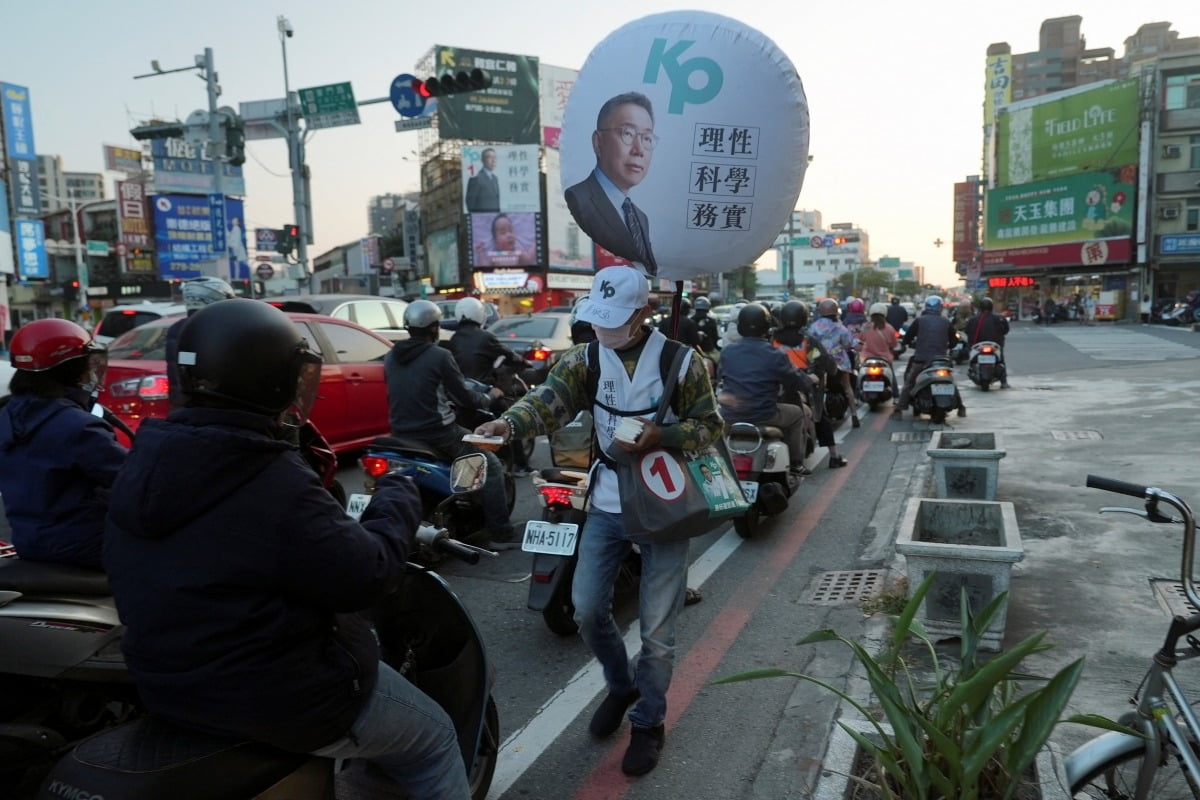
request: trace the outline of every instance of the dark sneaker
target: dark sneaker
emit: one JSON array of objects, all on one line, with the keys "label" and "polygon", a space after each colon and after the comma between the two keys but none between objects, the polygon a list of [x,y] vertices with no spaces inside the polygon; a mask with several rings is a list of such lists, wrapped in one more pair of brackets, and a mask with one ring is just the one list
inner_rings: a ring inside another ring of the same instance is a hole
[{"label": "dark sneaker", "polygon": [[703,596],[700,591],[692,588],[687,588],[685,591],[685,600],[684,605],[687,606],[695,605],[703,600]]},{"label": "dark sneaker", "polygon": [[829,468],[841,468],[847,466],[847,461],[845,457],[840,455],[835,457],[830,457],[829,462]]},{"label": "dark sneaker", "polygon": [[663,724],[650,728],[636,726],[632,728],[631,741],[624,755],[621,767],[624,774],[631,776],[638,776],[646,774],[655,768],[659,760],[665,739],[665,730]]},{"label": "dark sneaker", "polygon": [[792,464],[789,468],[789,472],[793,475],[803,477],[811,475],[812,471],[803,463],[798,463],[796,464]]},{"label": "dark sneaker", "polygon": [[635,689],[629,693],[620,695],[609,692],[594,713],[589,726],[589,730],[592,735],[599,738],[604,738],[613,734],[620,726],[624,718],[626,709],[640,697],[640,692]]},{"label": "dark sneaker", "polygon": [[861,424],[859,417],[856,415],[852,415],[852,428],[860,428]]},{"label": "dark sneaker", "polygon": [[891,412],[892,416],[897,417],[901,417],[905,409],[901,406],[895,406]]},{"label": "dark sneaker", "polygon": [[967,416],[966,409],[963,407],[959,407],[956,413],[959,418],[963,418]]}]

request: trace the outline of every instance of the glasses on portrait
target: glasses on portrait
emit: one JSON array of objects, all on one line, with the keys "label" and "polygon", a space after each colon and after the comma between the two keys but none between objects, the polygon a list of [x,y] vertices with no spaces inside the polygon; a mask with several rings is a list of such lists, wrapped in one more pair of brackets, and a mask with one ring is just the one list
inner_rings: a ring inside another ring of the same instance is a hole
[{"label": "glasses on portrait", "polygon": [[615,128],[597,129],[602,132],[611,131],[617,132],[622,143],[626,146],[632,146],[636,138],[643,150],[652,151],[659,140],[658,136],[652,132],[641,132],[631,126],[626,125]]}]

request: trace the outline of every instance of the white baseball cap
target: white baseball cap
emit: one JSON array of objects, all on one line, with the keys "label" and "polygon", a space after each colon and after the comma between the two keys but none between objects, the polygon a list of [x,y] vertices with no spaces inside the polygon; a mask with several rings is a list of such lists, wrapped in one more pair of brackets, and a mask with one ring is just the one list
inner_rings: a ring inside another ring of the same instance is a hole
[{"label": "white baseball cap", "polygon": [[610,266],[597,271],[593,281],[587,305],[578,312],[578,320],[591,323],[594,327],[607,328],[618,328],[628,322],[634,312],[646,306],[648,297],[648,285],[646,277],[637,269],[627,266]]}]

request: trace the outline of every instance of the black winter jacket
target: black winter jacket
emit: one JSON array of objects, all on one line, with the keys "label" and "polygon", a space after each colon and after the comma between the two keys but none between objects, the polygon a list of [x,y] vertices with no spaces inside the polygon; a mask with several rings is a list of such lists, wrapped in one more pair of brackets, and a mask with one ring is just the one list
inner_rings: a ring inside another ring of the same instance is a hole
[{"label": "black winter jacket", "polygon": [[487,383],[493,383],[494,363],[499,356],[510,366],[523,366],[523,360],[510,349],[502,344],[493,333],[473,323],[461,323],[448,343],[448,348],[454,357],[464,377]]},{"label": "black winter jacket", "polygon": [[905,345],[911,347],[916,345],[910,361],[924,364],[937,357],[946,357],[950,348],[955,344],[955,331],[949,319],[936,311],[926,311],[913,320],[906,332],[903,340]]},{"label": "black winter jacket", "polygon": [[970,318],[966,325],[964,332],[967,338],[967,345],[971,346],[981,341],[992,341],[1003,347],[1010,328],[1007,318],[992,312],[982,312]]},{"label": "black winter jacket", "polygon": [[376,681],[379,654],[373,630],[356,612],[368,608],[395,587],[420,520],[420,500],[409,478],[385,477],[359,523],[349,518],[271,419],[251,412],[187,408],[142,423],[126,464],[115,482],[106,526],[104,560],[121,619],[127,627],[121,647],[143,701],[152,713],[196,729],[263,742],[294,752],[310,752],[343,737],[364,706]]},{"label": "black winter jacket", "polygon": [[385,373],[391,430],[394,436],[440,430],[455,424],[455,408],[489,408],[492,399],[486,394],[470,390],[464,384],[463,375],[450,351],[428,340],[410,339],[396,344],[385,358]]}]

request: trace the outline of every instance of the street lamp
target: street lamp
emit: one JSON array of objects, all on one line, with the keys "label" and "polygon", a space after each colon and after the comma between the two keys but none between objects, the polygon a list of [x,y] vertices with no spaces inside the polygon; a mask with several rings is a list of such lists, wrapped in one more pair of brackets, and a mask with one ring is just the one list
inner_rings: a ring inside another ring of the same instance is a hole
[{"label": "street lamp", "polygon": [[311,292],[312,284],[312,277],[308,270],[307,249],[308,238],[311,234],[311,223],[306,213],[304,178],[304,157],[303,140],[298,130],[297,105],[290,90],[286,41],[294,36],[294,28],[286,17],[280,14],[277,18],[277,28],[281,44],[285,89],[287,138],[289,151],[289,166],[292,173],[293,195],[293,218],[300,229],[296,244],[296,255],[297,261],[305,273]]}]

